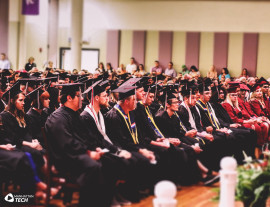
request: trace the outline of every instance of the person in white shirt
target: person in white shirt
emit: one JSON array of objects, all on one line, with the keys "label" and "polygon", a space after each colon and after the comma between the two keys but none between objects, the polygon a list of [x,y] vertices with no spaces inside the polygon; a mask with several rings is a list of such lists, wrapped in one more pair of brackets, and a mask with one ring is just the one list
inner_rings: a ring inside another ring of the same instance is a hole
[{"label": "person in white shirt", "polygon": [[165,73],[165,75],[172,77],[174,77],[174,79],[177,75],[177,73],[173,67],[173,63],[171,62],[168,63],[168,68],[166,68]]},{"label": "person in white shirt", "polygon": [[0,70],[6,69],[10,69],[10,63],[8,59],[6,57],[5,53],[1,53],[0,66]]},{"label": "person in white shirt", "polygon": [[129,73],[133,75],[137,70],[137,64],[136,66],[134,57],[131,57],[130,60],[130,64],[127,65],[126,68],[127,73]]}]

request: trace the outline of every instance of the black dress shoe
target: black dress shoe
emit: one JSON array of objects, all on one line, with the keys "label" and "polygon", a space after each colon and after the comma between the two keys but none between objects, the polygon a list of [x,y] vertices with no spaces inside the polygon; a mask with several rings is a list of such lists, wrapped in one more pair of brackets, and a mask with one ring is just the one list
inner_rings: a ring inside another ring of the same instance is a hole
[{"label": "black dress shoe", "polygon": [[209,186],[219,181],[220,176],[219,175],[215,176],[211,175],[209,175],[202,180],[203,181],[205,186]]}]

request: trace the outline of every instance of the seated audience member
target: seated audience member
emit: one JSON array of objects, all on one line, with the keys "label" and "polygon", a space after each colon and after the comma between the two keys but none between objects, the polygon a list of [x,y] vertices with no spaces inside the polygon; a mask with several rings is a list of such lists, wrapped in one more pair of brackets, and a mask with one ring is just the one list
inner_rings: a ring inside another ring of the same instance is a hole
[{"label": "seated audience member", "polygon": [[162,70],[163,71],[160,65],[158,60],[157,60],[153,63],[155,64],[154,67],[151,68],[150,73],[153,75],[158,75],[162,74]]},{"label": "seated audience member", "polygon": [[217,77],[217,73],[216,69],[214,65],[213,64],[207,73],[207,78],[214,79],[218,78]]},{"label": "seated audience member", "polygon": [[142,77],[146,74],[146,70],[145,72],[143,64],[140,64],[138,68],[138,70],[135,74],[136,77]]},{"label": "seated audience member", "polygon": [[228,77],[230,79],[231,78],[229,74],[229,72],[227,68],[222,68],[221,74],[219,75],[219,79],[221,82],[221,79],[224,75],[225,77],[225,81]]},{"label": "seated audience member", "polygon": [[185,75],[190,73],[188,72],[190,72],[186,66],[187,65],[182,65],[182,73],[181,71],[183,77]]},{"label": "seated audience member", "polygon": [[190,67],[190,70],[189,75],[193,78],[195,78],[195,76],[200,77],[200,73],[197,67],[193,65]]},{"label": "seated audience member", "polygon": [[247,79],[249,78],[248,74],[248,70],[245,68],[243,68],[239,77],[239,78],[244,77]]},{"label": "seated audience member", "polygon": [[137,65],[135,64],[135,60],[132,56],[130,59],[130,63],[126,66],[126,70],[128,74],[129,73],[133,75],[136,73],[137,69]]},{"label": "seated audience member", "polygon": [[177,75],[177,73],[173,67],[173,63],[171,62],[168,63],[168,69],[167,67],[164,74],[167,76],[172,77],[174,77],[174,79]]},{"label": "seated audience member", "polygon": [[26,63],[25,68],[26,71],[30,71],[32,68],[37,67],[36,64],[35,62],[34,64],[34,57],[30,57],[28,60],[28,63]]}]

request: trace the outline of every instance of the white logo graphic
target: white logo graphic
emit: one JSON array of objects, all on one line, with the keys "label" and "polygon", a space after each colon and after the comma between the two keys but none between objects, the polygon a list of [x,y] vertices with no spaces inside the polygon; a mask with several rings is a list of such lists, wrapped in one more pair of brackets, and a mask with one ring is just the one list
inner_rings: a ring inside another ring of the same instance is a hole
[{"label": "white logo graphic", "polygon": [[14,198],[12,194],[13,193],[8,193],[10,194],[6,195],[4,199],[8,202],[14,202]]},{"label": "white logo graphic", "polygon": [[27,5],[32,4],[34,4],[34,0],[25,0]]}]

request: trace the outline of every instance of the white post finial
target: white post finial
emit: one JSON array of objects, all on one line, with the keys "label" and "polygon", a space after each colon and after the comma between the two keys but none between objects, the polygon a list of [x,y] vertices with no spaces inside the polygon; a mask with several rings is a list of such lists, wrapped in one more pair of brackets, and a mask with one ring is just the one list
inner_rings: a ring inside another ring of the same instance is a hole
[{"label": "white post finial", "polygon": [[176,207],[177,205],[177,200],[173,198],[176,196],[177,190],[175,184],[170,181],[163,180],[165,181],[161,181],[156,184],[155,187],[154,191],[156,198],[153,199],[153,203],[154,207]]},{"label": "white post finial", "polygon": [[225,157],[221,160],[220,165],[221,165],[220,176],[220,200],[219,207],[234,207],[235,201],[235,190],[237,179],[237,170],[236,172],[237,163],[235,159],[231,157]]}]

